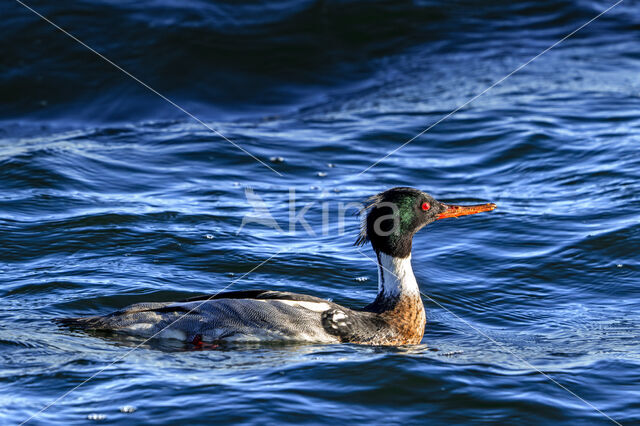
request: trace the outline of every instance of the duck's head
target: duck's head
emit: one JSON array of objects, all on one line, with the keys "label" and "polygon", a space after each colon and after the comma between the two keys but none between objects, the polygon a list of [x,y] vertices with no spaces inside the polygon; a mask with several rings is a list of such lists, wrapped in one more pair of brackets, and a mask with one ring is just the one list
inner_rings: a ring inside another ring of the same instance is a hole
[{"label": "duck's head", "polygon": [[369,199],[369,204],[362,213],[368,212],[362,222],[362,228],[355,245],[361,245],[369,241],[376,252],[382,252],[391,256],[403,258],[410,256],[413,235],[426,225],[440,219],[468,215],[495,209],[496,205],[492,203],[464,206],[441,203],[425,192],[409,187],[396,187],[377,194]]}]

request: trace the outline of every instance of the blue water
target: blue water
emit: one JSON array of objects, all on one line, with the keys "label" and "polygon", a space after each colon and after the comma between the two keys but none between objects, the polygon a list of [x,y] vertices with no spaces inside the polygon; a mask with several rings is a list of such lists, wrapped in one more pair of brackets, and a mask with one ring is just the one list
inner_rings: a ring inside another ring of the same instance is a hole
[{"label": "blue water", "polygon": [[[640,18],[637,0],[627,0],[368,171],[362,171],[614,3],[600,1],[520,2],[346,2],[286,0],[271,2],[140,1],[126,2],[88,0],[75,2],[32,1],[28,4],[264,162],[278,175],[13,1],[2,2],[0,39],[0,424],[17,424],[34,416],[28,424],[136,424],[273,423],[430,424],[460,423],[581,424],[640,424],[640,179]],[[383,349],[350,345],[248,346],[201,350],[179,344],[138,340],[59,329],[51,318],[106,313],[135,302],[176,300],[224,289],[264,288],[309,293],[352,306],[366,305],[376,294],[376,271],[370,246],[361,252],[353,245],[359,228],[354,206],[340,220],[340,207],[397,185],[418,187],[447,202],[497,202],[495,212],[431,224],[414,239],[413,263],[429,319],[421,346]],[[263,223],[241,223],[256,210],[244,192],[250,187],[284,233]],[[297,212],[312,202],[295,232],[288,232],[292,189]]]}]

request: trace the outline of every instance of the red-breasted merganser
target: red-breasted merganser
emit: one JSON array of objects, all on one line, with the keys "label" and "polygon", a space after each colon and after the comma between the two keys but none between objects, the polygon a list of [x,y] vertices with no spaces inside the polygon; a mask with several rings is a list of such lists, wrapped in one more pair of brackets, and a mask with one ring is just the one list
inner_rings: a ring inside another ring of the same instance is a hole
[{"label": "red-breasted merganser", "polygon": [[231,341],[242,342],[281,341],[318,343],[350,343],[376,345],[418,344],[423,337],[426,321],[425,312],[419,289],[411,265],[412,236],[425,225],[440,219],[473,214],[492,210],[496,207],[494,203],[466,206],[450,205],[439,202],[424,192],[409,187],[396,187],[371,197],[356,245],[360,245],[370,242],[376,254],[378,263],[378,293],[374,302],[361,309],[351,309],[317,297],[287,292],[266,290],[234,291],[189,299],[181,302],[151,303],[138,303],[104,316],[60,319],[59,323],[85,329],[117,331],[140,336],[172,338],[194,343]]}]

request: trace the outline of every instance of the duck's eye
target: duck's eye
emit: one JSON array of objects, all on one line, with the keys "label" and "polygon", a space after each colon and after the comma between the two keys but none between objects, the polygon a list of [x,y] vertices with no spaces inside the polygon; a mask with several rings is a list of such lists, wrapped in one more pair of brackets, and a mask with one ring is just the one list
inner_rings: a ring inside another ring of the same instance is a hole
[{"label": "duck's eye", "polygon": [[422,207],[422,210],[425,211],[429,210],[431,206],[430,205],[428,202],[424,202],[421,207]]}]

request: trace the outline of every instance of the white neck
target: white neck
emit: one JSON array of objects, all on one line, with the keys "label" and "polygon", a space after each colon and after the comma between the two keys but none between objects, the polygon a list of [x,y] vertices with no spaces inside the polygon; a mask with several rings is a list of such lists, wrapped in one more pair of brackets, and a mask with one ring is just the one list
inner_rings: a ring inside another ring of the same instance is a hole
[{"label": "white neck", "polygon": [[384,298],[398,298],[401,296],[419,297],[419,289],[411,265],[411,255],[405,258],[396,258],[379,251],[378,255],[378,294]]}]

